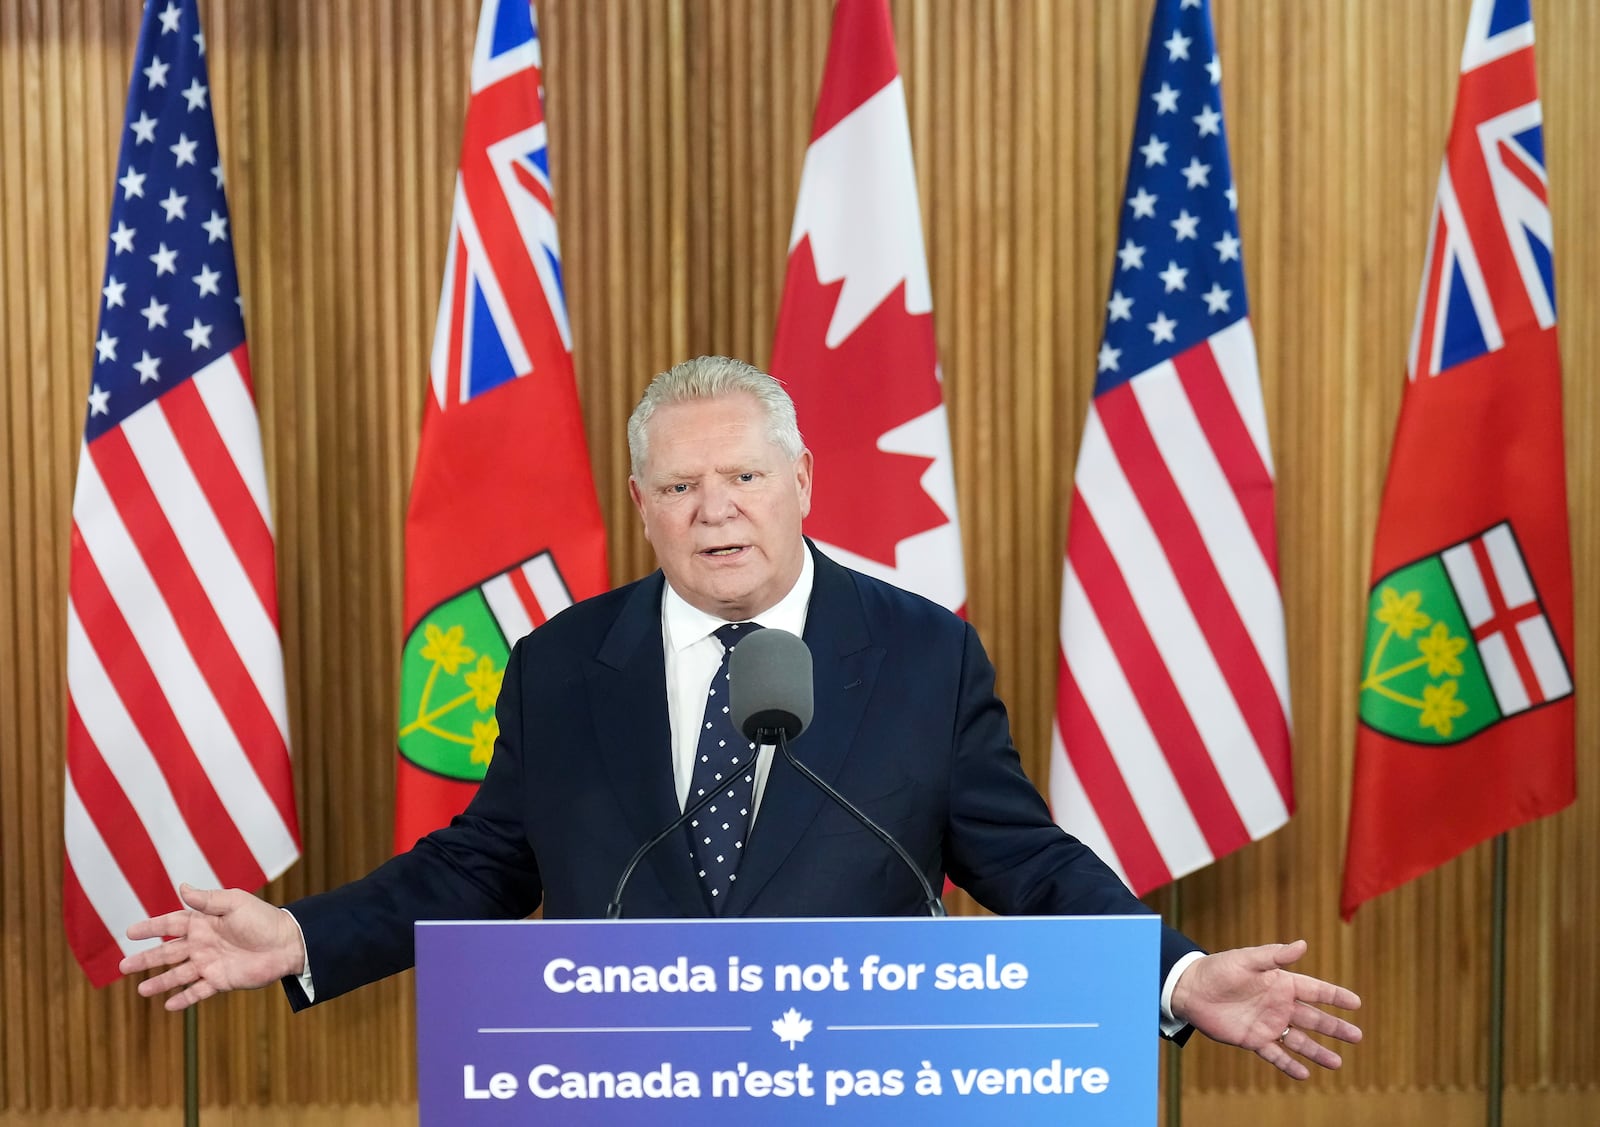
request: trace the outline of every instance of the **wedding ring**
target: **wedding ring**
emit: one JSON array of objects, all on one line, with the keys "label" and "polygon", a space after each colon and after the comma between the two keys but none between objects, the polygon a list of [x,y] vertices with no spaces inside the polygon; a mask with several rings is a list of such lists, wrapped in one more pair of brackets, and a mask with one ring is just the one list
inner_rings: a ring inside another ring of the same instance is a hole
[{"label": "wedding ring", "polygon": [[1286,1038],[1293,1028],[1292,1026],[1287,1026],[1278,1039],[1280,1043],[1284,1043]]}]

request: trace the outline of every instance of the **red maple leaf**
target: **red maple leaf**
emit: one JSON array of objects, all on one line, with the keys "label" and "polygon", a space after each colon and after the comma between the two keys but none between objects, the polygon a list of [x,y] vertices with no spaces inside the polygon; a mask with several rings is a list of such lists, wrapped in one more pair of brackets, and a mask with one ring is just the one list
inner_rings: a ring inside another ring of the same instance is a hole
[{"label": "red maple leaf", "polygon": [[824,342],[844,281],[824,284],[819,280],[808,236],[790,254],[772,362],[772,374],[783,381],[795,402],[801,428],[816,461],[813,505],[805,527],[812,536],[893,568],[897,543],[915,534],[947,523],[948,518],[920,484],[931,458],[882,451],[877,444],[885,433],[938,407],[942,403],[931,314],[908,314],[903,281],[836,349]]}]

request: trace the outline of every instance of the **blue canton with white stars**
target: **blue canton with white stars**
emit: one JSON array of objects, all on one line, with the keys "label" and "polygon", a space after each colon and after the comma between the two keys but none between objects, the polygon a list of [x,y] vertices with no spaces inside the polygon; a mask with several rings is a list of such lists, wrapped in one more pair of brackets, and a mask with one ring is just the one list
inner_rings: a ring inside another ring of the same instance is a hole
[{"label": "blue canton with white stars", "polygon": [[1139,106],[1119,226],[1115,266],[1097,367],[1097,396],[1201,342],[1248,314],[1233,185],[1221,107],[1220,70],[1207,0],[1158,0],[1141,84]]},{"label": "blue canton with white stars", "polygon": [[692,860],[713,911],[720,915],[733,887],[751,819],[758,747],[735,729],[729,710],[729,658],[740,637],[762,628],[758,623],[729,623],[714,631],[725,648],[722,662],[711,681],[686,805],[691,805],[712,790],[723,791],[690,821],[688,829]]},{"label": "blue canton with white stars", "polygon": [[212,116],[204,41],[194,0],[148,0],[132,74],[114,194],[85,434],[89,442],[246,340],[220,160]]}]

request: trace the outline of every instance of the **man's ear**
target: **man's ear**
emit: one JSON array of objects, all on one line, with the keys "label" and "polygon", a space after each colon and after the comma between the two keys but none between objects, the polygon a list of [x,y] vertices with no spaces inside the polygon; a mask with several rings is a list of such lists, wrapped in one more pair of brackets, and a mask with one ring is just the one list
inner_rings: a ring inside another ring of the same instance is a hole
[{"label": "man's ear", "polygon": [[630,497],[639,515],[644,528],[646,540],[650,540],[648,522],[645,518],[642,490],[636,478],[630,475],[628,483]]},{"label": "man's ear", "polygon": [[804,449],[796,463],[796,480],[799,493],[799,505],[802,517],[808,515],[811,505],[813,458],[809,449]]}]

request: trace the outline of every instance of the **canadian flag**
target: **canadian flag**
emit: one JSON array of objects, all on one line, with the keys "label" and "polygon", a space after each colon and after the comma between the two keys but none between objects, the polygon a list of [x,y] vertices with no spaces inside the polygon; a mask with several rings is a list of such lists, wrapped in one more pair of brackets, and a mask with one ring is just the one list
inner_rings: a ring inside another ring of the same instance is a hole
[{"label": "canadian flag", "polygon": [[932,322],[932,304],[906,107],[886,0],[840,0],[834,14],[829,50],[801,180],[770,369],[794,398],[802,431],[817,460],[813,504],[805,529],[834,559],[960,612],[966,593],[950,445]]}]

